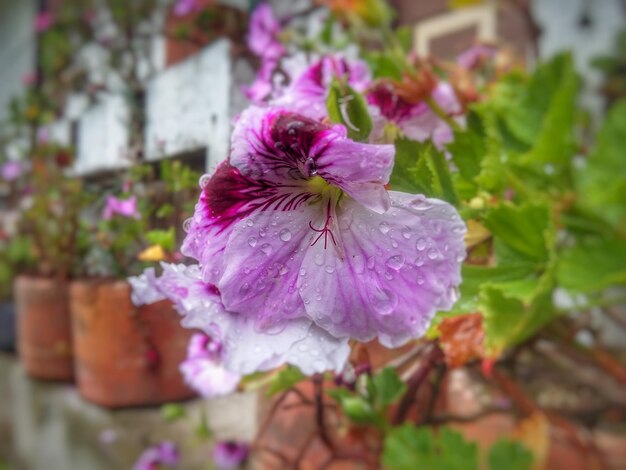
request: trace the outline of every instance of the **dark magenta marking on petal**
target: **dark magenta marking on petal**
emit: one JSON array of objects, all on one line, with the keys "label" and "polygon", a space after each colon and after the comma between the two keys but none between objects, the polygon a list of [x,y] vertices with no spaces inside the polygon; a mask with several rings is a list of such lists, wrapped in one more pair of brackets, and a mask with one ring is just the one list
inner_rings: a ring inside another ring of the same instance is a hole
[{"label": "dark magenta marking on petal", "polygon": [[206,208],[205,214],[214,224],[221,225],[223,229],[256,211],[275,210],[295,210],[303,203],[317,196],[303,190],[303,187],[295,182],[291,185],[289,179],[283,184],[278,184],[274,182],[261,179],[252,179],[242,174],[237,168],[225,162],[220,164],[204,189],[200,200]]}]

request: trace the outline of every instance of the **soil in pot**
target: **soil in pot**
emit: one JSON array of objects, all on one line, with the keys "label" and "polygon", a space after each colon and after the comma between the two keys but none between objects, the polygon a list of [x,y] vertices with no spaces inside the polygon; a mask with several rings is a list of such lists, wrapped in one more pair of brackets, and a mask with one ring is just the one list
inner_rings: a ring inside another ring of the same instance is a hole
[{"label": "soil in pot", "polygon": [[20,359],[28,374],[34,378],[50,380],[71,380],[73,376],[73,365],[71,327],[71,323],[69,311],[67,283],[55,279],[20,276],[14,281],[14,296],[17,315],[17,345]]},{"label": "soil in pot", "polygon": [[79,391],[84,398],[102,406],[114,408],[143,405],[152,405],[189,398],[195,395],[184,383],[178,368],[186,355],[187,344],[192,332],[179,325],[180,318],[169,302],[164,301],[140,307],[133,307],[130,298],[130,287],[125,281],[74,281],[70,288],[70,298],[76,359],[76,372]]}]

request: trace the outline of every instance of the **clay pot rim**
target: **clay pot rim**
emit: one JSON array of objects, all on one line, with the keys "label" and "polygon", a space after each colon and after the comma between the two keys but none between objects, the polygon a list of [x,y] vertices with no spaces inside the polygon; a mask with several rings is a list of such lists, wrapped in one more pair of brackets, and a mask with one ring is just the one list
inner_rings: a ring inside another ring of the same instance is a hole
[{"label": "clay pot rim", "polygon": [[31,284],[45,285],[54,284],[67,284],[71,281],[64,278],[60,278],[53,276],[45,276],[25,274],[19,274],[13,279],[14,284],[19,283],[27,282]]}]

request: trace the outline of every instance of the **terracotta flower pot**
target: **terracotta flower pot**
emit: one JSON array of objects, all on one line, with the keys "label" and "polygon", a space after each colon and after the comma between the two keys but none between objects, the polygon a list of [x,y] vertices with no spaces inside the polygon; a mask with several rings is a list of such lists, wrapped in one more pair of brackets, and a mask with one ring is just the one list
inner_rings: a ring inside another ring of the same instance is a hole
[{"label": "terracotta flower pot", "polygon": [[53,380],[71,380],[73,376],[73,368],[71,326],[68,301],[67,283],[53,279],[21,276],[14,281],[14,295],[17,314],[18,348],[20,359],[28,374],[35,378]]},{"label": "terracotta flower pot", "polygon": [[169,302],[162,302],[137,308],[132,305],[130,298],[130,287],[125,281],[73,281],[70,287],[70,301],[74,338],[77,380],[79,391],[84,398],[102,406],[112,408],[141,405],[151,405],[189,398],[195,395],[184,383],[177,366],[185,359],[187,344],[192,331],[182,328],[179,323],[179,317]]}]

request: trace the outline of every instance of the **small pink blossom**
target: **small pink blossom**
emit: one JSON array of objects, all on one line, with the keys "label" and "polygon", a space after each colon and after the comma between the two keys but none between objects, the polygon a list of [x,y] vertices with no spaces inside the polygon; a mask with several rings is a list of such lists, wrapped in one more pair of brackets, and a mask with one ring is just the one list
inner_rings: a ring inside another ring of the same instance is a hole
[{"label": "small pink blossom", "polygon": [[17,161],[8,161],[0,166],[0,174],[3,180],[9,182],[14,181],[22,175],[23,171],[23,167],[21,163]]},{"label": "small pink blossom", "polygon": [[24,86],[28,87],[32,87],[36,82],[37,78],[37,74],[34,72],[28,72],[23,75],[22,76],[21,81]]},{"label": "small pink blossom", "polygon": [[261,3],[253,12],[250,18],[249,29],[249,33],[247,37],[247,42],[250,50],[263,60],[267,60],[278,61],[285,53],[285,49],[281,42],[277,39],[281,29],[280,24],[274,15],[270,6],[266,3]]},{"label": "small pink blossom", "polygon": [[43,11],[38,13],[35,22],[35,29],[39,34],[43,33],[48,30],[52,27],[55,21],[53,14],[49,11]]},{"label": "small pink blossom", "polygon": [[178,16],[185,16],[194,12],[198,11],[201,7],[199,0],[177,0],[177,1],[174,7],[174,13]]},{"label": "small pink blossom", "polygon": [[140,219],[140,215],[137,208],[137,200],[135,196],[132,196],[125,200],[112,196],[108,196],[107,198],[105,207],[102,213],[102,218],[105,220],[110,220],[116,215],[128,218]]},{"label": "small pink blossom", "polygon": [[222,442],[217,442],[213,449],[213,462],[217,470],[233,470],[241,466],[247,458],[249,453],[249,445],[243,442],[229,441],[220,441]]},{"label": "small pink blossom", "polygon": [[132,470],[155,470],[163,466],[176,466],[180,459],[177,447],[172,441],[165,441],[148,448],[144,451],[134,465]]},{"label": "small pink blossom", "polygon": [[486,60],[494,57],[498,50],[496,46],[482,43],[479,43],[474,45],[456,57],[457,63],[464,68],[471,70],[475,68]]}]

